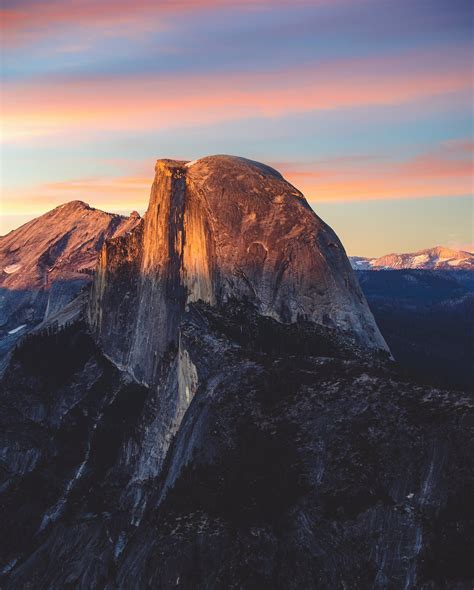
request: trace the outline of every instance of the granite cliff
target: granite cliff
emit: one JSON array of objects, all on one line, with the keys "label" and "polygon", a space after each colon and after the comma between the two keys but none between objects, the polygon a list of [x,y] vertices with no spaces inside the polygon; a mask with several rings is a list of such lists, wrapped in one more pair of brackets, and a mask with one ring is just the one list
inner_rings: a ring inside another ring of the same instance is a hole
[{"label": "granite cliff", "polygon": [[[232,299],[251,302],[263,314],[285,323],[307,320],[341,331],[356,344],[366,348],[387,350],[339,240],[332,230],[314,213],[300,192],[291,185],[276,171],[262,164],[236,157],[212,156],[189,163],[166,160],[158,160],[148,209],[141,224],[129,236],[104,243],[91,298],[90,323],[110,357],[148,383],[152,383],[161,357],[171,342],[177,342],[180,316],[188,304],[200,300],[218,306]],[[117,338],[126,330],[128,338]],[[150,320],[156,328],[150,333]]]},{"label": "granite cliff", "polygon": [[303,195],[273,169],[257,162],[230,156],[211,156],[190,163],[172,160],[157,160],[148,209],[141,223],[128,235],[104,242],[89,300],[88,318],[93,334],[110,360],[152,390],[160,416],[147,447],[154,446],[158,470],[165,456],[171,436],[175,434],[202,378],[183,343],[181,328],[184,312],[198,300],[217,308],[233,301],[246,302],[263,315],[284,323],[306,321],[329,328],[362,350],[388,352],[387,347],[376,325],[341,244],[336,235],[310,208]]},{"label": "granite cliff", "polygon": [[73,323],[62,309],[44,322],[42,330],[24,338],[14,352],[1,383],[0,428],[2,535],[0,542],[2,588],[138,588],[353,589],[470,588],[473,575],[469,553],[472,518],[472,401],[467,394],[413,383],[398,370],[375,324],[337,236],[311,210],[301,194],[269,167],[239,158],[216,156],[189,163],[159,159],[147,213],[129,233],[104,242],[90,293]]}]

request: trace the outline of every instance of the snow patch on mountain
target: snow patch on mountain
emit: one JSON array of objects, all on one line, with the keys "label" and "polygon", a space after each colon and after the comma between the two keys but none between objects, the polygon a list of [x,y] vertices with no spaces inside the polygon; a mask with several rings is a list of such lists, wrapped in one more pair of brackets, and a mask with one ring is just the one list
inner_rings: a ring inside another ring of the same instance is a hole
[{"label": "snow patch on mountain", "polygon": [[383,270],[408,269],[431,270],[474,270],[474,254],[466,251],[458,251],[440,246],[412,253],[404,253],[400,254],[394,253],[377,258],[368,258],[357,256],[350,257],[352,267],[357,270]]},{"label": "snow patch on mountain", "polygon": [[9,331],[8,332],[9,335],[12,335],[17,333],[26,327],[26,324],[23,324]]}]

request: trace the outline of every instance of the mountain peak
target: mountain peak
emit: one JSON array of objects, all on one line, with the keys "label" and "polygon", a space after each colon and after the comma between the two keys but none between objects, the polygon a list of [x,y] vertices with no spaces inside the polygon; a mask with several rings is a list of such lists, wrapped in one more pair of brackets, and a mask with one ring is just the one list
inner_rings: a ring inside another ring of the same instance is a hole
[{"label": "mountain peak", "polygon": [[462,250],[458,250],[441,245],[437,245],[432,248],[425,249],[420,251],[419,253],[430,253],[433,255],[437,255],[441,257],[458,257],[461,255],[468,255],[473,253],[466,251]]},{"label": "mountain peak", "polygon": [[[107,217],[114,239],[87,235],[87,223],[104,219],[97,210],[70,216],[74,224],[40,222],[30,227],[20,252],[24,258],[55,230],[63,232],[43,252],[36,266],[46,277],[71,266],[75,239],[94,247],[104,239],[91,290],[47,318],[40,331],[20,344],[13,354],[0,387],[0,423],[2,430],[2,547],[3,587],[164,588],[318,588],[387,586],[410,588],[420,580],[426,587],[466,580],[464,567],[456,579],[452,576],[468,546],[463,531],[467,493],[463,476],[473,455],[466,430],[458,425],[469,416],[469,396],[413,384],[378,352],[386,349],[339,240],[332,230],[311,210],[300,192],[264,165],[224,156],[204,158],[188,166],[179,160],[159,161],[145,219]],[[432,577],[426,568],[427,556],[443,562]],[[131,223],[132,230],[116,234],[117,223]],[[12,338],[26,327],[20,321],[7,335]],[[20,241],[5,250],[13,258]]]},{"label": "mountain peak", "polygon": [[74,209],[78,208],[85,209],[91,209],[90,205],[87,203],[81,200],[73,200],[65,203],[59,206],[60,208],[67,209]]},{"label": "mountain peak", "polygon": [[201,167],[206,167],[215,171],[231,168],[237,174],[238,174],[245,170],[253,170],[266,176],[271,176],[283,180],[283,176],[278,171],[271,167],[260,162],[239,156],[221,154],[204,157],[190,162],[186,162],[185,167],[190,168],[197,169]]},{"label": "mountain peak", "polygon": [[88,210],[94,210],[89,204],[81,200],[73,200],[62,204],[54,208],[51,212],[57,212],[70,213]]},{"label": "mountain peak", "polygon": [[[314,213],[301,193],[271,167],[241,157],[217,155],[193,161],[158,159],[149,205],[139,230],[117,241],[109,241],[104,244],[93,288],[89,312],[91,326],[99,336],[109,357],[147,383],[152,382],[161,358],[167,349],[179,340],[179,328],[184,310],[199,300],[216,307],[232,300],[252,303],[261,314],[285,323],[293,323],[303,319],[340,331],[363,347],[386,350],[386,346],[354,276],[343,248],[335,233]],[[120,317],[115,312],[118,295],[121,301]],[[124,337],[131,325],[134,330]]]},{"label": "mountain peak", "polygon": [[376,258],[351,257],[351,264],[356,270],[404,269],[435,270],[474,270],[474,254],[466,251],[453,249],[439,245],[431,248],[424,249],[409,253],[393,253]]},{"label": "mountain peak", "polygon": [[138,223],[140,218],[135,216],[128,218],[94,209],[81,200],[74,200],[61,205],[34,219],[0,238],[0,286],[4,293],[0,303],[0,328],[16,329],[19,325],[24,325],[28,328],[36,324],[59,305],[64,305],[76,296],[81,287],[90,281],[102,243],[107,239],[128,232]]}]

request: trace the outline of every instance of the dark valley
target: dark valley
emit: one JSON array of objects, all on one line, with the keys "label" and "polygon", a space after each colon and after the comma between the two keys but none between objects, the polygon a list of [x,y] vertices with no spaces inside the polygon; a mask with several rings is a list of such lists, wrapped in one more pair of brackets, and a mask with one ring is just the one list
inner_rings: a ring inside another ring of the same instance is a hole
[{"label": "dark valley", "polygon": [[465,389],[473,392],[474,384],[474,271],[418,270],[373,270],[357,271],[359,282],[377,322],[396,360],[413,376],[435,385]]}]

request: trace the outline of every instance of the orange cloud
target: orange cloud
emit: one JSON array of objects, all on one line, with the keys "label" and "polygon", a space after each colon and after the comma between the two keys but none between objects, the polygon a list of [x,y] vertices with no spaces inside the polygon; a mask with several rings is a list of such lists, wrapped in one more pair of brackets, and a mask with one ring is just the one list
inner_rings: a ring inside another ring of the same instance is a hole
[{"label": "orange cloud", "polygon": [[[386,175],[378,174],[356,179],[339,179],[335,177],[322,179],[316,173],[314,179],[309,178],[305,181],[300,182],[298,188],[304,192],[310,202],[323,201],[377,200],[384,199],[399,199],[422,198],[437,196],[451,197],[469,195],[472,191],[472,182],[457,178],[447,181],[431,180],[414,175],[401,177],[395,171],[388,171]],[[288,175],[290,181],[293,177],[295,182],[299,180],[297,176]]]},{"label": "orange cloud", "polygon": [[417,198],[436,196],[462,196],[472,194],[473,188],[473,163],[472,156],[473,144],[469,140],[461,142],[452,142],[441,145],[437,149],[402,162],[384,160],[380,158],[337,158],[327,161],[310,163],[303,167],[294,163],[281,163],[277,165],[287,178],[301,190],[310,201],[331,201]]},{"label": "orange cloud", "polygon": [[417,176],[423,178],[436,178],[466,177],[472,180],[473,172],[473,161],[470,159],[465,159],[460,161],[446,160],[436,156],[418,157],[404,166],[400,166],[400,173],[412,176]]},{"label": "orange cloud", "polygon": [[474,142],[470,140],[463,141],[453,141],[444,143],[436,149],[428,153],[420,155],[401,167],[400,172],[406,174],[422,177],[435,178],[440,178],[465,177],[471,180],[471,191],[474,174]]},{"label": "orange cloud", "polygon": [[[391,199],[404,199],[437,196],[463,196],[472,193],[472,170],[468,171],[464,163],[457,162],[456,157],[464,155],[473,146],[468,141],[442,145],[428,154],[421,154],[403,162],[394,162],[371,156],[335,158],[331,160],[301,164],[294,162],[271,162],[288,180],[302,191],[310,202]],[[4,215],[38,215],[64,202],[76,199],[83,200],[98,208],[111,211],[144,211],[147,207],[153,175],[153,161],[135,167],[138,173],[131,175],[105,178],[97,177],[70,180],[11,190],[5,190],[2,199],[2,211]],[[438,154],[435,159],[430,159],[432,153]],[[444,151],[446,158],[440,157]]]},{"label": "orange cloud", "polygon": [[394,105],[470,89],[470,76],[460,63],[456,68],[450,63],[438,62],[438,56],[417,56],[394,59],[341,60],[328,65],[308,66],[296,70],[246,74],[219,74],[203,76],[138,77],[65,81],[4,85],[3,98],[3,122],[2,131],[4,141],[21,141],[48,136],[119,131],[142,131],[210,124],[254,117],[278,117],[287,114],[375,105]]},{"label": "orange cloud", "polygon": [[2,215],[38,215],[60,204],[73,200],[82,200],[97,208],[110,211],[138,210],[143,211],[147,208],[153,176],[153,166],[149,166],[151,173],[147,176],[129,176],[106,178],[94,178],[76,179],[45,184],[17,189],[4,190],[2,198]]}]

